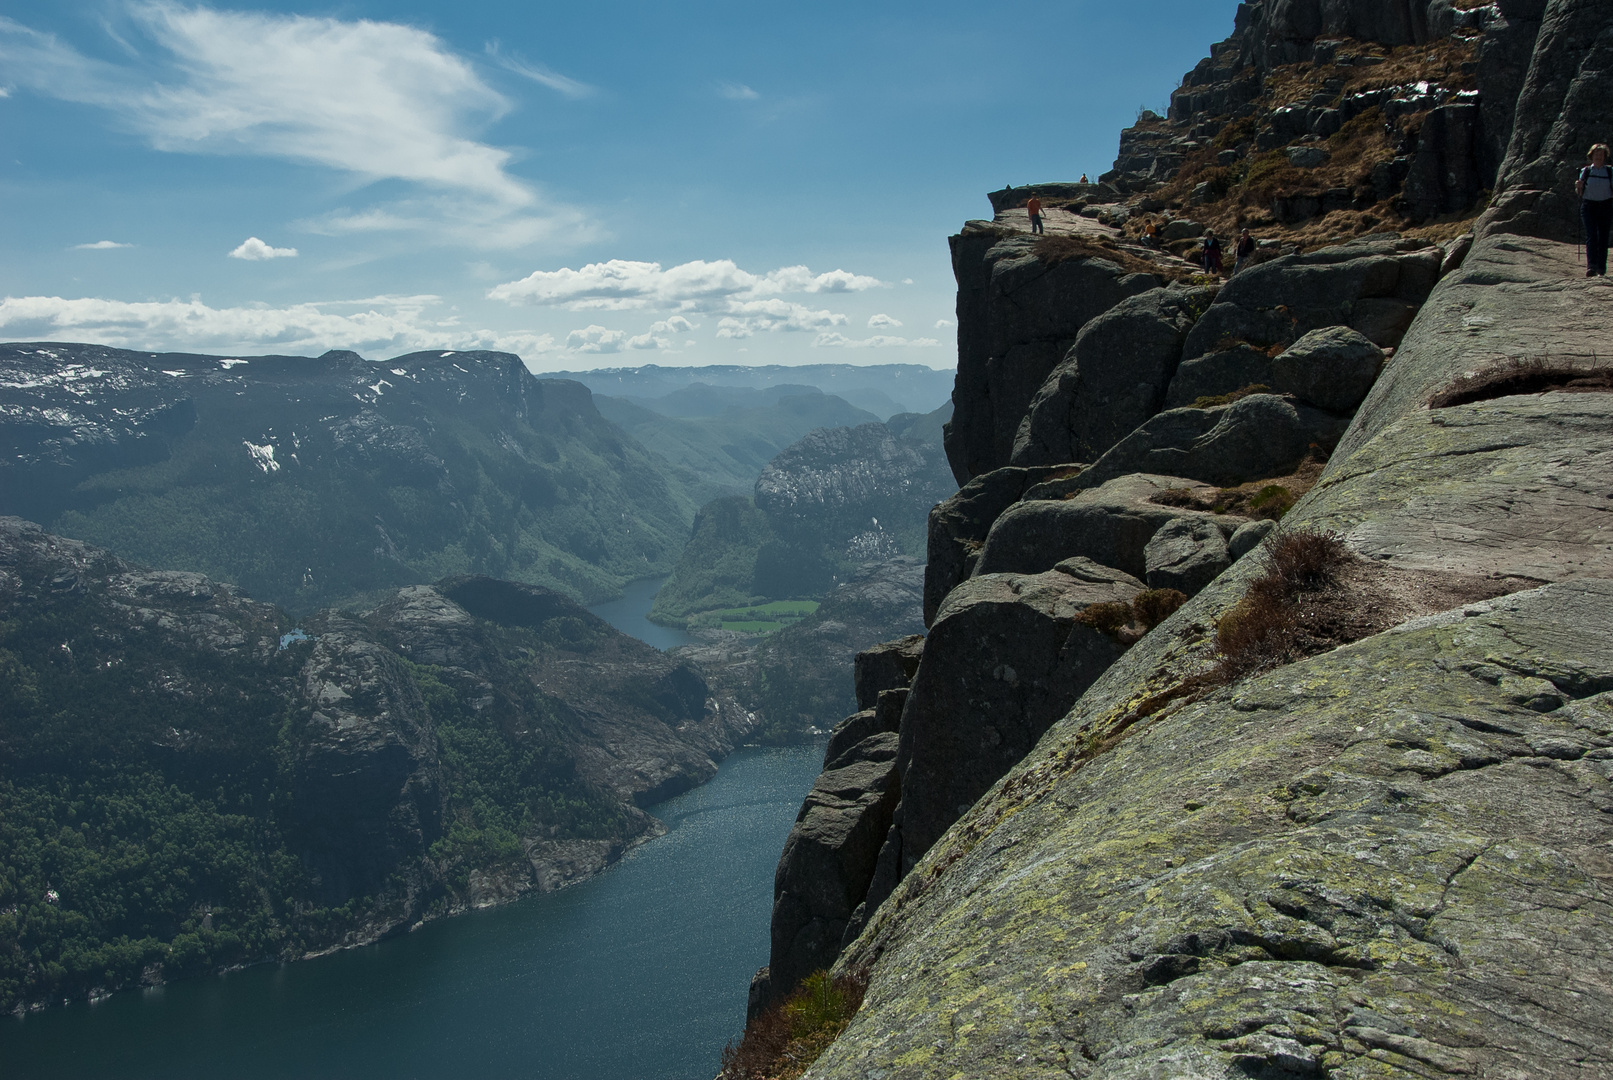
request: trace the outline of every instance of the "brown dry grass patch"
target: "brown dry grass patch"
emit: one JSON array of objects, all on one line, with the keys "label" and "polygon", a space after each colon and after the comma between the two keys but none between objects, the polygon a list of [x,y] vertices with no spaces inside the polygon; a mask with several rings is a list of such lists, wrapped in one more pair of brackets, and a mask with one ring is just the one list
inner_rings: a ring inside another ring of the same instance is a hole
[{"label": "brown dry grass patch", "polygon": [[1150,274],[1172,280],[1186,280],[1193,272],[1184,267],[1163,265],[1120,247],[1117,242],[1107,237],[1089,236],[1052,235],[1043,237],[1035,243],[1034,253],[1041,262],[1050,266],[1072,259],[1087,258],[1099,258],[1118,264],[1128,272]]},{"label": "brown dry grass patch", "polygon": [[1233,487],[1209,490],[1188,488],[1165,489],[1153,496],[1151,501],[1159,504],[1219,514],[1230,514],[1258,519],[1280,520],[1297,501],[1312,488],[1326,466],[1327,456],[1319,446],[1313,445],[1309,456],[1292,475],[1254,481]]},{"label": "brown dry grass patch", "polygon": [[1075,616],[1076,621],[1092,627],[1129,647],[1181,607],[1188,598],[1184,593],[1174,589],[1150,589],[1139,594],[1130,601],[1104,602],[1090,605]]},{"label": "brown dry grass patch", "polygon": [[1613,392],[1613,369],[1581,366],[1573,363],[1554,362],[1533,358],[1518,359],[1513,358],[1498,366],[1460,377],[1429,399],[1429,408],[1440,409],[1513,395],[1529,395],[1555,391],[1572,393]]},{"label": "brown dry grass patch", "polygon": [[[1216,159],[1220,151],[1252,143],[1259,127],[1253,117],[1229,122],[1208,145],[1187,156],[1175,178],[1147,197],[1161,199],[1226,237],[1245,227],[1259,230],[1262,238],[1297,244],[1304,250],[1340,243],[1376,231],[1395,231],[1440,243],[1463,233],[1488,201],[1482,195],[1473,208],[1414,226],[1395,209],[1392,198],[1361,210],[1336,210],[1304,222],[1284,225],[1269,212],[1273,198],[1318,194],[1335,187],[1359,191],[1369,184],[1372,167],[1395,156],[1403,136],[1421,126],[1425,113],[1402,117],[1389,133],[1380,110],[1375,106],[1349,121],[1323,144],[1332,157],[1315,170],[1291,167],[1281,150],[1253,151],[1234,165],[1221,166]],[[1292,64],[1275,68],[1266,79],[1260,101],[1272,105],[1306,101],[1315,94],[1334,92],[1323,84],[1332,78],[1343,82],[1338,97],[1426,80],[1454,90],[1474,89],[1476,76],[1461,67],[1476,59],[1478,38],[1457,36],[1423,46],[1408,45],[1393,49],[1354,40],[1342,41],[1336,53],[1375,57],[1381,62],[1368,66]],[[1212,201],[1196,206],[1186,205],[1194,187],[1209,181]],[[1139,215],[1124,231],[1138,236],[1147,219]],[[1169,124],[1148,126],[1170,131]]]}]

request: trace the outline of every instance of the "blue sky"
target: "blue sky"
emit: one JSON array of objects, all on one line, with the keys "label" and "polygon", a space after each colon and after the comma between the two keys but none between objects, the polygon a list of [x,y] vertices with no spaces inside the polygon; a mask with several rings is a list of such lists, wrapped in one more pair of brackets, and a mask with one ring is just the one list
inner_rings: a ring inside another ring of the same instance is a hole
[{"label": "blue sky", "polygon": [[989,215],[985,190],[1108,170],[1120,131],[1142,107],[1162,108],[1182,74],[1230,31],[1235,0],[1031,3],[581,4],[428,2],[211,6],[118,0],[0,3],[0,339],[87,340],[131,348],[260,353],[352,348],[376,359],[419,348],[506,348],[537,370],[640,364],[908,362],[953,366],[953,286],[945,238],[967,219]]}]

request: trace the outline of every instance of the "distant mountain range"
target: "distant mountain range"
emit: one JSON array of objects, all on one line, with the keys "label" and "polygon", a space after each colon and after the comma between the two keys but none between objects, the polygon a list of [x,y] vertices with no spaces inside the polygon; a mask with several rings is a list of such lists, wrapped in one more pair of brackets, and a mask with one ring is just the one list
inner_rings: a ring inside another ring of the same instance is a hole
[{"label": "distant mountain range", "polygon": [[591,393],[577,382],[535,378],[514,354],[431,351],[372,363],[353,353],[239,358],[133,352],[90,345],[42,343],[0,345],[0,514],[14,514],[150,565],[203,572],[294,611],[343,603],[454,573],[478,573],[554,588],[587,603],[614,595],[626,581],[666,573],[681,552],[696,504],[668,467],[595,410]]},{"label": "distant mountain range", "polygon": [[914,364],[851,365],[841,364],[672,367],[653,365],[549,373],[547,377],[571,379],[585,384],[593,393],[633,399],[660,399],[699,382],[711,387],[769,389],[785,386],[810,387],[837,397],[881,420],[903,412],[928,413],[950,400],[955,374],[952,365],[942,370]]}]

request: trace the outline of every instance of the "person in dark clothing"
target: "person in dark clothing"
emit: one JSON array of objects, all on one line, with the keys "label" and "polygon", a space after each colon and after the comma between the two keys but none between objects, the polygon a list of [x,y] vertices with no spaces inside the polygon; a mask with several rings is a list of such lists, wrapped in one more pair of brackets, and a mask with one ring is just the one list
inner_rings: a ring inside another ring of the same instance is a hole
[{"label": "person in dark clothing", "polygon": [[1257,249],[1257,243],[1246,227],[1240,234],[1235,249],[1234,275],[1244,267]]},{"label": "person in dark clothing", "polygon": [[1205,233],[1202,245],[1202,262],[1204,270],[1208,273],[1220,274],[1222,269],[1222,253],[1220,241],[1211,230]]},{"label": "person in dark clothing", "polygon": [[1576,192],[1581,200],[1581,217],[1585,235],[1587,263],[1586,277],[1606,276],[1610,229],[1613,225],[1613,169],[1609,162],[1610,152],[1607,144],[1599,143],[1591,147],[1588,156],[1590,164],[1581,170],[1576,181]]}]

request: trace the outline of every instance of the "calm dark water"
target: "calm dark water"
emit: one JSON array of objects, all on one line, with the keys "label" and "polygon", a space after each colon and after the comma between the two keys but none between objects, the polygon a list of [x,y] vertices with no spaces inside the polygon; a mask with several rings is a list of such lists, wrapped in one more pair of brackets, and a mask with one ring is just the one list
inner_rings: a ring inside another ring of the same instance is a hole
[{"label": "calm dark water", "polygon": [[654,597],[667,578],[662,577],[632,582],[625,586],[623,598],[592,606],[589,610],[604,619],[619,631],[638,638],[663,651],[691,642],[692,638],[686,631],[660,626],[648,620],[646,616]]},{"label": "calm dark water", "polygon": [[310,962],[263,966],[16,1018],[0,1018],[0,1077],[237,1080],[436,1080],[442,1078],[565,1080],[709,1080],[716,1072],[720,1048],[742,1028],[748,977],[766,961],[773,869],[797,810],[821,763],[821,747],[739,751],[709,784],[652,809],[672,832],[638,849],[601,876],[551,895],[435,923],[401,938]]}]

